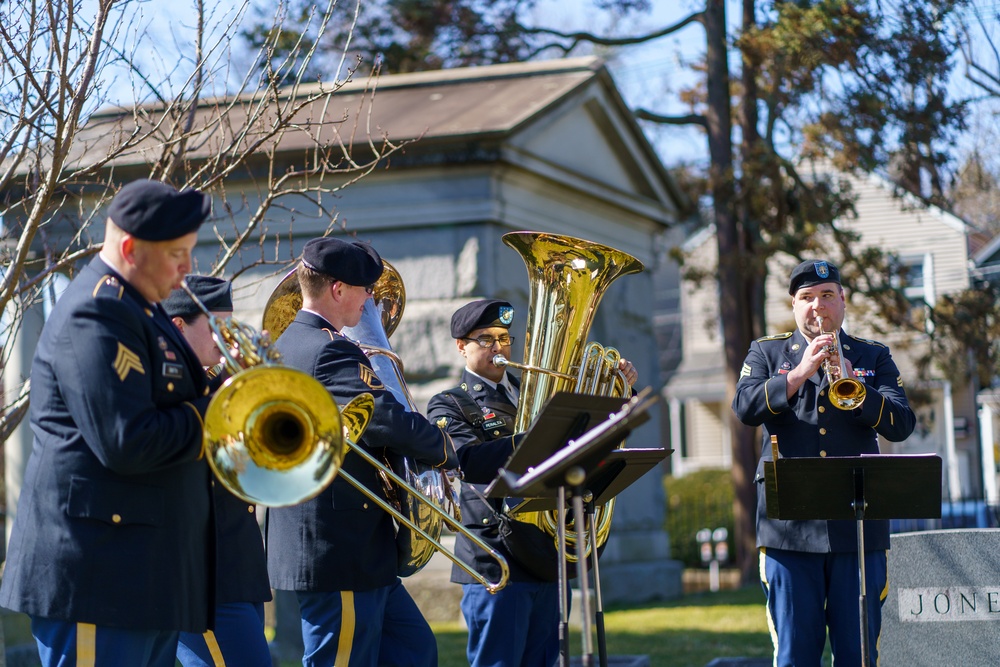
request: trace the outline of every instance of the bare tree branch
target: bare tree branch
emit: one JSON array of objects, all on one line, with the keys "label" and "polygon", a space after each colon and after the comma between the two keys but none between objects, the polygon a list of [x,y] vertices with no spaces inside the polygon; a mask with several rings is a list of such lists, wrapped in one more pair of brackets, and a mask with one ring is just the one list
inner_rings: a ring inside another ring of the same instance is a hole
[{"label": "bare tree branch", "polygon": [[566,55],[581,43],[585,42],[602,46],[626,46],[649,42],[676,32],[693,23],[699,23],[704,24],[704,11],[693,13],[676,23],[648,34],[618,38],[602,36],[587,32],[563,32],[548,28],[540,27],[519,27],[524,33],[536,35],[549,35],[560,40],[569,40],[568,44],[556,40],[542,45],[532,50],[527,59],[531,59],[544,51],[554,48],[559,50]]}]

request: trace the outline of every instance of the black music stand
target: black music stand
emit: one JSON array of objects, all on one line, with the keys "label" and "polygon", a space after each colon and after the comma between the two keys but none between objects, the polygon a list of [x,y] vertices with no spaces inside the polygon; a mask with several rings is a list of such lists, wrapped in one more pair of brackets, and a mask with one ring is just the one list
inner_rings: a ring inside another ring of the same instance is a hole
[{"label": "black music stand", "polygon": [[[633,429],[649,420],[648,409],[659,400],[646,389],[577,439],[557,441],[554,453],[543,459],[534,459],[539,450],[554,449],[551,440],[543,446],[540,438],[532,442],[532,433],[538,424],[546,432],[553,428],[547,420],[548,402],[520,445],[519,450],[528,444],[533,454],[521,454],[519,458],[527,471],[520,475],[502,468],[498,477],[487,489],[487,495],[494,497],[519,496],[531,500],[541,498],[549,500],[544,508],[551,509],[553,497],[557,511],[560,606],[561,617],[559,633],[561,667],[569,666],[567,598],[569,594],[568,575],[566,571],[565,500],[566,487],[571,488],[575,522],[579,534],[587,533],[584,509],[584,495],[589,493],[591,500],[605,502],[619,493],[667,456],[668,451],[663,449],[615,449]],[[593,651],[591,641],[589,599],[586,571],[586,558],[577,557],[577,574],[581,589],[583,628],[583,664],[587,667],[593,664]],[[599,409],[594,399],[608,400],[588,395],[572,395],[578,402],[577,412],[589,412]],[[598,629],[602,665],[606,665],[607,658],[603,635],[603,610],[599,610]],[[599,573],[595,566],[595,585],[600,608]],[[563,410],[568,406],[565,395],[556,405],[558,410]],[[596,543],[591,529],[591,547],[596,564]],[[582,552],[586,552],[586,543],[581,540]],[[589,525],[594,526],[593,515]],[[518,456],[517,450],[510,460]]]},{"label": "black music stand", "polygon": [[[881,520],[915,518],[939,518],[941,514],[941,488],[942,460],[937,455],[866,455],[854,457],[834,457],[778,458],[764,463],[766,505],[768,518],[783,520],[855,520],[857,525],[860,594],[859,605],[862,666],[870,665],[870,652],[865,574],[864,519]],[[777,449],[772,435],[772,452]]]}]

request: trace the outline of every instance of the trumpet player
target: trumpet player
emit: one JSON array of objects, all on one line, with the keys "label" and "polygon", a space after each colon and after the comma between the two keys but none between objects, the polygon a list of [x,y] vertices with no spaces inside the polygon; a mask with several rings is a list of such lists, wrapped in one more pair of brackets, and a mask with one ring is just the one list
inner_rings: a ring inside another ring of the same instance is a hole
[{"label": "trumpet player", "polygon": [[[845,318],[846,302],[838,268],[826,260],[807,260],[798,265],[790,274],[789,293],[797,330],[758,339],[751,344],[737,383],[733,409],[743,424],[763,427],[763,451],[755,479],[758,491],[756,523],[762,585],[767,598],[766,610],[772,635],[775,666],[819,665],[828,633],[835,664],[861,665],[857,527],[853,521],[783,521],[766,518],[763,461],[771,459],[770,436],[776,436],[781,457],[853,456],[879,453],[878,435],[892,441],[903,441],[914,429],[915,417],[903,389],[903,380],[886,345],[847,335],[841,328]],[[887,595],[886,551],[889,546],[889,521],[866,521],[864,527],[866,590],[879,593],[867,596],[871,667],[877,664],[882,605]],[[842,401],[829,390],[840,374],[856,382],[854,394],[863,400]]]},{"label": "trumpet player", "polygon": [[[264,630],[264,603],[271,599],[262,537],[256,516],[256,506],[238,498],[212,478],[215,523],[216,583],[214,628],[203,633],[181,632],[176,656],[184,667],[219,667],[223,665],[246,667],[271,667],[272,662]],[[207,316],[183,289],[174,289],[162,303],[164,310],[184,336],[204,368],[211,370],[219,363],[220,355]],[[190,275],[185,279],[190,290],[215,317],[222,319],[231,316],[233,311],[232,286],[229,281],[211,276]]]},{"label": "trumpet player", "polygon": [[202,633],[211,625],[215,569],[212,554],[210,471],[202,457],[202,420],[210,399],[204,371],[195,355],[159,305],[189,272],[198,229],[211,212],[211,197],[192,189],[181,191],[159,181],[139,180],[123,186],[109,205],[102,250],[77,276],[57,302],[43,328],[32,365],[30,422],[35,439],[27,465],[0,593],[0,605],[29,615],[43,665],[173,667],[179,631]]},{"label": "trumpet player", "polygon": [[[273,588],[296,591],[301,612],[305,667],[400,665],[431,667],[437,664],[437,645],[431,629],[399,579],[393,518],[339,476],[317,498],[293,507],[268,510],[266,537],[269,576]],[[359,444],[378,456],[383,450],[438,467],[457,468],[453,445],[445,432],[398,402],[376,374],[360,347],[339,333],[343,328],[356,326],[384,268],[380,256],[369,244],[322,237],[305,243],[297,273],[303,300],[302,308],[276,343],[285,364],[315,376],[342,405],[364,392],[373,395],[376,408]],[[354,453],[348,453],[342,467],[371,491],[384,495],[376,470]]]}]

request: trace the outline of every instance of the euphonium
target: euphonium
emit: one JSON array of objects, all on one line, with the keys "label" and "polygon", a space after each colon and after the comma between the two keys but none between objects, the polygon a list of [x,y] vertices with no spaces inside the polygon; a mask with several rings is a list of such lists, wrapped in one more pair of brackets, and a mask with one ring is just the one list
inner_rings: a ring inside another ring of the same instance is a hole
[{"label": "euphonium", "polygon": [[[643,271],[643,263],[626,253],[604,245],[572,237],[532,232],[512,232],[504,235],[502,241],[521,255],[529,274],[529,301],[523,364],[512,363],[499,355],[494,364],[515,366],[522,370],[520,394],[515,428],[518,432],[526,430],[548,399],[557,392],[564,391],[622,397],[628,392],[628,385],[618,367],[620,355],[614,348],[606,348],[597,343],[585,344],[597,308],[605,291],[617,277]],[[556,511],[513,512],[517,520],[534,524],[556,538],[557,534]],[[596,545],[601,546],[609,537],[614,499],[596,509]],[[567,544],[574,545],[578,538],[575,531],[567,531]]]},{"label": "euphonium", "polygon": [[829,398],[832,405],[840,410],[851,410],[861,406],[866,396],[866,390],[864,384],[854,378],[848,376],[846,365],[843,355],[838,333],[834,331],[827,332],[823,330],[823,319],[820,315],[816,317],[821,334],[828,333],[834,337],[831,353],[835,353],[840,361],[839,366],[834,366],[828,358],[824,360],[822,366],[829,385]]},{"label": "euphonium", "polygon": [[[504,587],[509,577],[509,567],[502,555],[461,525],[448,473],[402,457],[386,465],[357,444],[357,438],[348,438],[348,447],[379,470],[388,502],[342,470],[342,478],[396,519],[400,524],[397,539],[399,576],[408,576],[418,571],[429,561],[435,550],[440,551],[493,594]],[[383,259],[384,271],[374,287],[373,298],[366,301],[361,320],[357,326],[344,329],[341,333],[355,341],[367,355],[380,380],[401,404],[415,412],[416,408],[403,378],[402,362],[389,346],[388,338],[399,323],[405,303],[405,291],[400,274]],[[302,297],[295,269],[285,276],[272,293],[265,307],[263,326],[277,336],[286,328],[302,305]],[[490,582],[439,543],[443,525],[466,536],[498,562],[501,570],[501,581]]]},{"label": "euphonium", "polygon": [[[280,365],[280,354],[271,346],[269,338],[232,318],[221,320],[210,312],[183,281],[182,287],[205,314],[226,368],[231,374],[209,403],[204,420],[204,447],[209,465],[220,482],[235,495],[249,502],[274,507],[294,505],[318,495],[338,474],[346,449],[341,411],[321,383],[305,373]],[[368,407],[362,397],[345,407],[344,416],[359,438],[372,415],[371,396],[367,395]]]},{"label": "euphonium", "polygon": [[[395,505],[423,530],[419,533],[411,530],[400,530],[397,536],[398,563],[397,568],[399,576],[406,577],[416,573],[426,565],[435,552],[433,544],[439,540],[444,523],[441,517],[447,513],[461,520],[454,492],[446,471],[416,461],[407,457],[394,457],[389,466],[408,482],[408,486],[419,489],[419,496],[408,494],[405,487],[387,482],[387,490]],[[365,352],[377,376],[400,404],[410,412],[418,412],[404,378],[402,360],[392,349],[388,339],[398,324],[405,306],[405,288],[400,275],[391,264],[383,260],[384,270],[374,287],[372,298],[365,302],[362,316],[357,326],[344,328],[341,333],[359,344]],[[442,514],[425,510],[427,501],[442,509]],[[433,540],[424,539],[422,532],[432,536]]]}]

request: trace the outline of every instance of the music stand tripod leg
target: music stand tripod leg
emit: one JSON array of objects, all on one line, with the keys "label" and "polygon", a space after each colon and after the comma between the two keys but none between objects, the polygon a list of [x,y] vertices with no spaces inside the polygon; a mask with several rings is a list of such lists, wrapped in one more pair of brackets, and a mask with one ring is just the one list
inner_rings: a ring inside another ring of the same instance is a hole
[{"label": "music stand tripod leg", "polygon": [[589,525],[589,540],[592,563],[592,569],[594,577],[595,603],[595,627],[597,634],[599,667],[608,667],[608,660],[603,611],[603,605],[599,565],[597,538],[597,529],[593,496],[588,492],[589,499],[585,502]]},{"label": "music stand tripod leg", "polygon": [[569,642],[569,596],[568,573],[566,565],[566,555],[567,551],[565,522],[566,514],[566,508],[565,487],[560,486],[557,491],[557,541],[559,604],[560,620],[558,632],[559,648],[559,667],[570,667]]},{"label": "music stand tripod leg", "polygon": [[587,523],[584,511],[582,484],[586,478],[586,473],[581,467],[575,466],[568,470],[566,476],[567,482],[573,485],[572,501],[575,525],[577,534],[577,555],[576,564],[577,574],[581,596],[581,621],[582,663],[583,667],[593,667],[593,647],[589,595],[589,588],[587,574],[587,560],[585,556],[585,550],[587,542]]},{"label": "music stand tripod leg", "polygon": [[864,542],[864,516],[867,505],[864,493],[864,468],[854,468],[855,498],[852,504],[856,517],[858,552],[859,574],[859,606],[861,653],[861,663],[863,667],[870,667],[870,648],[868,630],[868,617],[866,583],[865,551]]}]

